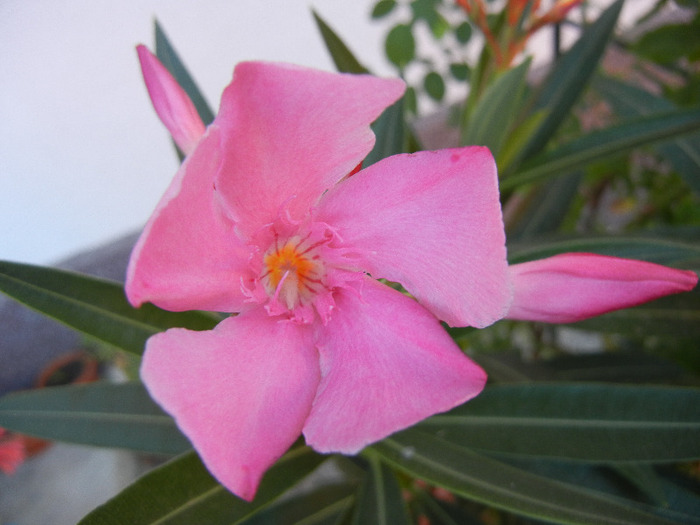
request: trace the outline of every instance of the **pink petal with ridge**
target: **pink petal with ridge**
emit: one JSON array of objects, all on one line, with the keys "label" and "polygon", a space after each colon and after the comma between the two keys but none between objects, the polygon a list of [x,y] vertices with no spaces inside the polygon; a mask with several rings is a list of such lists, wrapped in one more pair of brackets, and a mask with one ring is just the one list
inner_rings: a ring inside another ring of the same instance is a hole
[{"label": "pink petal with ridge", "polygon": [[297,439],[307,416],[319,381],[318,356],[313,346],[308,328],[290,322],[279,322],[258,309],[225,320],[212,331],[196,332],[183,329],[172,329],[149,339],[141,368],[141,376],[151,395],[166,411],[173,415],[179,427],[192,442],[207,468],[227,489],[249,501],[253,499],[262,475]]},{"label": "pink petal with ridge", "polygon": [[314,404],[303,431],[308,445],[321,452],[356,453],[365,446],[434,414],[448,410],[476,396],[484,388],[486,374],[462,353],[434,316],[412,299],[367,277],[361,289],[362,297],[346,290],[338,292],[335,298],[337,307],[327,325],[321,329],[317,342],[320,358],[322,378]]},{"label": "pink petal with ridge", "polygon": [[490,152],[484,147],[463,148],[394,156],[377,163],[343,181],[327,193],[318,205],[316,219],[332,225],[337,231],[347,249],[356,251],[362,261],[359,265],[374,277],[398,281],[426,307],[440,319],[451,325],[484,327],[502,318],[508,310],[511,294],[506,256],[505,236],[500,205],[496,167]]},{"label": "pink petal with ridge", "polygon": [[247,262],[250,251],[238,240],[233,231],[233,223],[221,213],[219,202],[213,190],[213,179],[219,168],[221,147],[218,128],[211,126],[195,151],[187,157],[147,223],[132,253],[127,272],[126,291],[129,301],[136,306],[149,301],[164,309],[179,311],[196,309],[231,312],[243,309],[245,298],[240,287],[241,279],[248,276]]},{"label": "pink petal with ridge", "polygon": [[191,99],[163,65],[144,45],[138,45],[137,51],[143,75],[153,106],[161,121],[169,131],[178,147],[187,155],[193,151],[205,131],[205,127]]},{"label": "pink petal with ridge", "polygon": [[324,191],[354,169],[372,148],[375,138],[369,126],[385,108],[399,98],[404,90],[404,83],[397,79],[382,79],[365,75],[335,74],[283,64],[251,62],[237,65],[232,82],[224,92],[219,113],[215,121],[222,128],[224,158],[221,172],[215,182],[225,201],[239,232],[248,237],[278,217],[284,204],[291,220],[301,220]]},{"label": "pink petal with ridge", "polygon": [[514,285],[514,300],[507,317],[511,319],[560,323],[574,322],[615,310],[634,306],[667,295],[691,290],[697,285],[698,277],[694,272],[675,269],[647,262],[586,253],[566,253],[544,259],[513,265],[510,269]]}]

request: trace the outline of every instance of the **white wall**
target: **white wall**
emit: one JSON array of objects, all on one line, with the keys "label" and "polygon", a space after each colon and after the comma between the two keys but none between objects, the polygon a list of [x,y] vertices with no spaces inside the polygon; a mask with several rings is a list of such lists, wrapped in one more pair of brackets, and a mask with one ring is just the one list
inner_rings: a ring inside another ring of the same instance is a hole
[{"label": "white wall", "polygon": [[156,118],[142,83],[134,46],[138,43],[153,44],[153,18],[157,17],[216,112],[221,91],[230,80],[233,64],[244,59],[282,60],[330,70],[334,69],[311,17],[311,4],[375,70],[388,74],[391,70],[383,62],[380,42],[384,28],[369,22],[370,1],[312,0],[222,0],[216,1],[152,0],[125,2],[110,0],[1,0],[0,5],[0,258],[25,262],[46,263],[142,226],[174,173],[177,163],[167,133]]}]

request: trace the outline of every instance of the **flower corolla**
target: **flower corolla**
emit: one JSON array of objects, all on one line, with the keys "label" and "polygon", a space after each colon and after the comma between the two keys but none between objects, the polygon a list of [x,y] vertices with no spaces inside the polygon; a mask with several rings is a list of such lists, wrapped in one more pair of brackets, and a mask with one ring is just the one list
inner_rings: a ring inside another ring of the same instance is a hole
[{"label": "flower corolla", "polygon": [[[405,91],[401,80],[329,73],[284,64],[252,62],[238,64],[214,121],[205,129],[188,98],[151,53],[141,45],[138,54],[155,109],[187,156],[134,247],[127,274],[126,294],[135,307],[147,301],[174,312],[195,309],[234,313],[209,332],[174,328],[149,338],[141,367],[141,376],[153,398],[172,414],[212,474],[231,491],[250,501],[265,471],[303,434],[308,445],[321,452],[356,453],[367,445],[438,412],[449,410],[479,394],[487,375],[461,351],[441,325],[484,327],[507,316],[517,298],[516,316],[528,315],[523,304],[534,295],[532,272],[508,268],[495,162],[486,147],[470,147],[392,156],[354,173],[375,142],[369,125]],[[691,274],[649,265],[662,282],[667,271],[684,283],[631,293],[636,302],[688,287]],[[376,279],[400,283],[410,296]],[[516,290],[519,282],[529,283],[522,295]]]}]

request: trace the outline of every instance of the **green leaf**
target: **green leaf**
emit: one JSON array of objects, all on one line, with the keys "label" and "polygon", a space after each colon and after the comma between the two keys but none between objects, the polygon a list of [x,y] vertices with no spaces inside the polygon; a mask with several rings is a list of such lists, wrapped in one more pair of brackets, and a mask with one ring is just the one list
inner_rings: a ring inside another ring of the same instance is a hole
[{"label": "green leaf", "polygon": [[416,429],[410,429],[394,435],[371,447],[386,461],[410,475],[419,477],[432,484],[438,485],[466,498],[521,515],[557,523],[600,525],[615,525],[668,524],[669,522],[639,508],[631,502],[536,475],[479,454],[473,451]]},{"label": "green leaf", "polygon": [[415,53],[415,42],[412,31],[412,26],[401,24],[392,28],[386,37],[385,46],[385,51],[388,59],[401,70],[410,62],[414,59]]},{"label": "green leaf", "polygon": [[513,175],[505,178],[501,184],[501,189],[509,189],[549,177],[568,173],[585,167],[590,163],[623,153],[634,148],[677,137],[700,129],[700,108],[689,108],[668,113],[643,117],[582,136],[552,150],[539,155],[526,163]]},{"label": "green leaf", "polygon": [[315,469],[325,458],[303,446],[292,450],[284,456],[265,474],[254,501],[250,503],[244,501],[231,494],[212,477],[194,452],[188,453],[148,473],[108,502],[93,511],[80,521],[78,525],[218,525],[222,523],[237,523],[253,514],[276,499]]},{"label": "green leaf", "polygon": [[171,417],[166,414],[150,398],[142,384],[137,382],[117,384],[102,382],[52,387],[8,394],[0,398],[0,427],[47,439],[89,445],[130,449],[149,453],[178,454],[191,448],[189,441],[180,433]]},{"label": "green leaf", "polygon": [[355,500],[354,493],[357,487],[353,484],[341,484],[339,485],[322,486],[310,492],[305,492],[278,500],[251,517],[237,523],[241,525],[338,525],[341,519],[348,514]]},{"label": "green leaf", "polygon": [[383,17],[389,14],[396,6],[396,0],[381,0],[375,4],[372,11],[371,16],[374,19],[378,19]]},{"label": "green leaf", "polygon": [[583,172],[575,172],[556,178],[548,184],[544,184],[534,188],[526,198],[526,203],[523,207],[523,211],[510,223],[514,226],[507,229],[508,241],[529,239],[539,235],[555,232],[560,226],[569,212],[572,203],[578,194],[579,186],[583,178]]},{"label": "green leaf", "polygon": [[527,60],[521,64],[499,76],[485,91],[474,108],[469,114],[469,118],[462,130],[462,144],[473,144],[487,146],[492,152],[494,156],[498,157],[509,130],[518,115],[522,98],[526,85],[526,76],[531,61]]},{"label": "green leaf", "polygon": [[462,44],[466,44],[470,40],[472,33],[472,28],[469,22],[465,21],[458,26],[455,31],[455,35],[458,42]]},{"label": "green leaf", "polygon": [[541,110],[532,113],[521,122],[505,137],[503,145],[496,160],[500,173],[505,174],[509,173],[512,164],[517,161],[520,154],[534,132],[541,124],[546,116],[546,110]]},{"label": "green leaf", "polygon": [[[672,111],[678,108],[673,103],[662,97],[656,96],[646,91],[624,83],[609,77],[605,77],[597,80],[594,85],[597,91],[609,101],[617,112],[624,117],[629,118],[656,113]],[[675,170],[681,175],[693,191],[700,194],[700,132],[672,141],[658,144],[656,148],[672,165]]]},{"label": "green leaf", "polygon": [[596,68],[615,26],[619,14],[624,0],[618,0],[608,7],[594,23],[587,27],[582,35],[570,50],[560,57],[554,68],[538,91],[532,111],[537,112],[545,108],[547,115],[531,138],[521,154],[521,159],[526,159],[541,151],[568,115],[584,89]]},{"label": "green leaf", "polygon": [[406,110],[414,114],[417,112],[417,97],[416,92],[414,88],[409,86],[407,88],[403,98],[405,107]]},{"label": "green leaf", "polygon": [[700,289],[696,286],[695,290],[660,298],[648,303],[632,308],[615,311],[604,315],[578,322],[574,326],[582,329],[637,336],[653,335],[669,337],[700,338]]},{"label": "green leaf", "polygon": [[557,384],[526,384],[489,387],[477,398],[445,414],[431,417],[415,427],[457,445],[491,453],[596,462],[667,462],[700,459],[700,390],[675,388],[561,383]]},{"label": "green leaf", "polygon": [[656,233],[652,232],[647,236],[607,236],[566,238],[554,240],[530,241],[526,246],[515,243],[508,243],[508,263],[512,264],[545,258],[556,254],[570,252],[588,252],[627,258],[638,259],[668,265],[684,265],[689,261],[700,259],[700,229],[674,229]]},{"label": "green leaf", "polygon": [[668,506],[668,502],[666,497],[662,480],[656,473],[652,465],[644,464],[618,464],[614,466],[616,472],[627,480],[647,496],[651,501],[660,506]]},{"label": "green leaf", "polygon": [[463,82],[467,81],[470,75],[470,69],[468,65],[463,63],[451,63],[450,66],[450,72],[453,78],[456,80]]},{"label": "green leaf", "polygon": [[633,52],[651,60],[663,64],[672,64],[682,57],[686,57],[691,61],[696,60],[700,53],[700,40],[698,36],[700,29],[700,15],[696,15],[690,22],[679,24],[666,24],[646,33],[636,42],[631,47]]},{"label": "green leaf", "polygon": [[472,515],[468,514],[461,500],[450,501],[438,500],[426,492],[422,491],[416,494],[417,502],[413,505],[418,507],[417,511],[427,516],[431,525],[483,525],[484,522],[478,518],[476,512]]},{"label": "green leaf", "polygon": [[210,329],[218,322],[213,316],[199,312],[174,313],[161,310],[151,305],[145,305],[138,309],[131,307],[125,298],[123,286],[119,283],[57,269],[10,262],[0,260],[0,290],[14,299],[73,328],[111,345],[139,355],[143,352],[145,341],[152,335],[171,327],[180,326],[198,330]]},{"label": "green leaf", "polygon": [[392,470],[386,465],[382,463],[376,455],[370,454],[368,460],[369,466],[359,492],[355,508],[355,513],[353,517],[353,525],[375,524],[380,525],[406,525],[410,523],[407,509],[404,502],[398,482]]},{"label": "green leaf", "polygon": [[387,157],[406,151],[407,133],[404,123],[404,97],[387,108],[377,120],[372,125],[372,129],[376,136],[376,141],[372,150],[363,162],[363,167],[367,167]]},{"label": "green leaf", "polygon": [[333,30],[317,13],[316,11],[312,9],[312,14],[326,46],[339,72],[361,74],[369,72],[355,57],[339,36]]},{"label": "green leaf", "polygon": [[159,23],[155,20],[154,24],[156,47],[156,55],[159,59],[189,96],[193,103],[200,117],[206,126],[214,120],[214,114],[205,99],[201,92],[174,49]]},{"label": "green leaf", "polygon": [[442,78],[438,73],[434,72],[429,72],[424,79],[424,88],[427,94],[434,100],[439,101],[444,97],[445,91],[445,84]]}]

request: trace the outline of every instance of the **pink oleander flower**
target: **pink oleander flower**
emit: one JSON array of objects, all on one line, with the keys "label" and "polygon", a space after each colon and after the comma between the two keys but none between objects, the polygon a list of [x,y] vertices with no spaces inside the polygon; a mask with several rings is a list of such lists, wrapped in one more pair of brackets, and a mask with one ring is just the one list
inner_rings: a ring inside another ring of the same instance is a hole
[{"label": "pink oleander flower", "polygon": [[[135,245],[128,270],[126,292],[135,307],[147,301],[173,311],[196,309],[235,313],[209,332],[172,329],[148,339],[140,374],[152,397],[168,411],[193,444],[210,472],[228,489],[251,501],[263,474],[302,433],[308,445],[321,452],[356,453],[366,445],[478,395],[486,381],[485,373],[464,355],[440,324],[483,327],[505,317],[557,320],[557,298],[563,299],[564,318],[571,312],[581,317],[694,287],[696,274],[631,261],[639,280],[624,284],[611,302],[589,293],[584,308],[565,298],[569,284],[573,295],[585,291],[588,280],[607,281],[595,289],[616,290],[625,276],[605,268],[628,264],[619,259],[600,258],[595,273],[587,268],[588,255],[570,255],[571,260],[553,258],[508,268],[495,162],[486,148],[470,147],[392,156],[348,177],[373,147],[374,137],[368,125],[404,92],[402,81],[362,75],[335,74],[282,64],[253,62],[238,64],[214,122],[205,130],[189,99],[151,53],[140,45],[138,54],[155,109],[187,157]],[[378,281],[379,277],[402,284],[412,298]],[[528,303],[532,298],[548,304],[529,318]],[[558,288],[550,298],[549,279],[556,279]]]},{"label": "pink oleander flower", "polygon": [[5,429],[0,428],[0,471],[9,474],[13,474],[24,461],[26,456],[25,447],[21,436],[8,434]]}]

